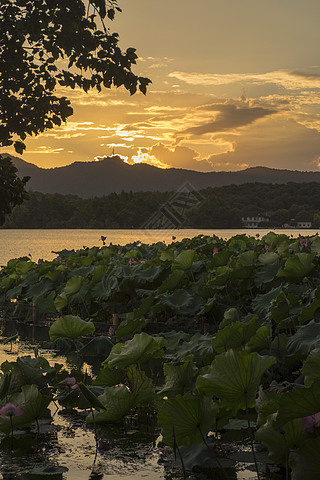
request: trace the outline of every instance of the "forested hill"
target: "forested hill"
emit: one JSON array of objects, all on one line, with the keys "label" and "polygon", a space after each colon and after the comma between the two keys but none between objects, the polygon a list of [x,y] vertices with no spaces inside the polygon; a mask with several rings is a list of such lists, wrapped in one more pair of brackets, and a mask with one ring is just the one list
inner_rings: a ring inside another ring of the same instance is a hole
[{"label": "forested hill", "polygon": [[142,191],[174,191],[181,187],[185,182],[189,182],[195,190],[199,190],[209,187],[215,187],[232,184],[236,185],[255,182],[281,184],[289,182],[320,182],[320,172],[307,172],[271,169],[266,167],[253,167],[239,172],[210,172],[206,173],[183,169],[161,169],[145,164],[127,165],[117,156],[103,158],[99,161],[87,162],[76,162],[70,165],[63,167],[48,169],[39,168],[16,157],[11,157],[18,169],[20,177],[27,176],[32,177],[27,185],[27,189],[44,193],[54,193],[78,195],[83,198],[100,197],[114,192],[129,191],[135,192]]},{"label": "forested hill", "polygon": [[[294,224],[299,221],[312,221],[315,228],[320,227],[320,183],[291,183],[278,185],[272,184],[255,183],[209,188],[198,191],[196,204],[192,209],[187,203],[183,215],[185,222],[179,226],[186,228],[237,228],[242,226],[241,217],[261,213],[270,217],[268,227],[274,227],[281,226],[285,223]],[[140,228],[165,205],[167,209],[177,208],[172,199],[175,192],[123,192],[119,194],[114,193],[98,198],[84,199],[74,195],[44,194],[37,192],[31,192],[29,200],[17,207],[7,219],[4,228]]]}]

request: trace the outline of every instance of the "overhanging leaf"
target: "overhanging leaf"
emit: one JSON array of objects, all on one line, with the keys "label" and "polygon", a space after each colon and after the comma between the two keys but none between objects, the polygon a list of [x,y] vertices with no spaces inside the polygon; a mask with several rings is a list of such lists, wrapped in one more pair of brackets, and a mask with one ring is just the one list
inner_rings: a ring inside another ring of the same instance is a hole
[{"label": "overhanging leaf", "polygon": [[78,316],[66,315],[56,320],[52,325],[49,330],[50,339],[52,342],[59,338],[70,338],[75,339],[80,337],[84,335],[88,335],[92,334],[95,330],[95,325],[91,322],[87,322],[83,320]]}]

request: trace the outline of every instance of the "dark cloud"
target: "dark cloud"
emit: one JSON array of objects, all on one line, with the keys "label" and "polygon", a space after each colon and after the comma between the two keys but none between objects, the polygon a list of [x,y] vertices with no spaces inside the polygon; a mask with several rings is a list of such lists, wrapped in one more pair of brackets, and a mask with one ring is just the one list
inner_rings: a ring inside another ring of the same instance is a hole
[{"label": "dark cloud", "polygon": [[217,112],[217,117],[212,121],[199,126],[188,128],[183,133],[198,135],[202,135],[208,133],[214,133],[223,132],[248,125],[253,123],[259,119],[276,113],[276,110],[259,107],[245,107],[240,108],[235,105],[224,104],[220,105],[208,105],[201,108],[204,110]]}]

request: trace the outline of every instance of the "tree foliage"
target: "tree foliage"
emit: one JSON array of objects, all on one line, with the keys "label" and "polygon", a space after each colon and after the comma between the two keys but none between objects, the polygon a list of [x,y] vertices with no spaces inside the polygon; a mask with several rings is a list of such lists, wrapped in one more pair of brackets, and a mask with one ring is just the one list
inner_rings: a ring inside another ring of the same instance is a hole
[{"label": "tree foliage", "polygon": [[[138,89],[145,94],[149,79],[136,76],[132,71],[132,65],[136,63],[137,56],[134,48],[129,48],[123,53],[118,45],[118,34],[110,32],[105,23],[105,19],[112,20],[116,11],[121,11],[116,0],[1,0],[0,7],[0,147],[9,147],[13,145],[17,153],[22,154],[26,147],[24,141],[27,136],[37,135],[44,131],[61,125],[73,112],[70,102],[64,93],[67,88],[79,88],[87,93],[91,88],[101,91],[102,87],[123,86],[133,95]],[[2,159],[0,155],[0,225],[3,224],[5,215],[11,212],[13,206],[20,204],[25,197],[24,187],[27,179],[20,180],[16,174],[17,170],[10,162],[9,158]]]},{"label": "tree foliage", "polygon": [[105,23],[106,19],[113,20],[116,10],[121,11],[115,0],[1,0],[0,9],[0,146],[4,147],[13,145],[16,151],[21,154],[25,148],[24,140],[29,135],[36,135],[65,121],[73,112],[70,102],[64,94],[65,86],[74,89],[76,86],[88,93],[91,88],[101,91],[102,87],[123,86],[133,95],[138,87],[144,94],[150,79],[136,76],[132,71],[132,65],[136,63],[137,56],[134,48],[129,48],[124,52],[118,47],[118,34],[110,32]]},{"label": "tree foliage", "polygon": [[11,162],[9,157],[0,157],[0,226],[4,223],[5,219],[5,215],[10,213],[14,206],[21,204],[29,195],[25,192],[25,185],[29,178],[30,177],[24,177],[22,180],[16,176],[17,169]]}]

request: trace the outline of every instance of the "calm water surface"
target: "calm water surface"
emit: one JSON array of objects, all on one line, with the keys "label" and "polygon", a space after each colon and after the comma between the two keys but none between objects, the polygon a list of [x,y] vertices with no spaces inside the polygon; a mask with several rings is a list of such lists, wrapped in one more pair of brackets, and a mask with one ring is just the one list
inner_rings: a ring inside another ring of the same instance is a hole
[{"label": "calm water surface", "polygon": [[[44,230],[30,229],[0,229],[0,266],[6,265],[10,259],[25,256],[30,256],[32,260],[37,262],[39,258],[51,260],[57,256],[52,251],[57,252],[64,249],[70,250],[74,249],[76,250],[84,247],[103,246],[100,237],[102,235],[107,237],[107,243],[123,245],[139,240],[144,243],[154,243],[159,241],[172,242],[172,236],[175,236],[178,241],[184,238],[191,238],[200,234],[207,235],[215,235],[227,239],[237,234],[245,234],[253,236],[258,232],[261,236],[269,232],[269,229],[261,229],[257,230],[251,229],[231,229],[227,230],[219,229],[187,229],[165,230],[145,230],[133,229],[127,230],[69,229],[48,229]],[[293,229],[273,229],[277,233],[283,233],[290,236],[307,235],[312,235],[317,234],[318,230],[307,229],[303,230]]]}]

